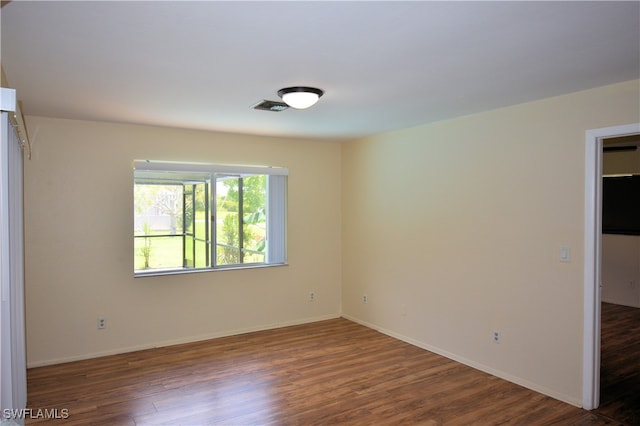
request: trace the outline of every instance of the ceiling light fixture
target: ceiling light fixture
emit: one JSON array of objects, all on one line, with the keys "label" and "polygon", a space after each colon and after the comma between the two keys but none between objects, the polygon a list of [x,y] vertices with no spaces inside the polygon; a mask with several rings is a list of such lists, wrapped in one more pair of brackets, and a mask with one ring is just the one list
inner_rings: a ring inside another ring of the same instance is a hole
[{"label": "ceiling light fixture", "polygon": [[322,90],[310,87],[299,87],[292,87],[284,88],[278,91],[278,96],[280,96],[286,104],[295,109],[305,109],[310,107],[315,104],[324,93]]}]

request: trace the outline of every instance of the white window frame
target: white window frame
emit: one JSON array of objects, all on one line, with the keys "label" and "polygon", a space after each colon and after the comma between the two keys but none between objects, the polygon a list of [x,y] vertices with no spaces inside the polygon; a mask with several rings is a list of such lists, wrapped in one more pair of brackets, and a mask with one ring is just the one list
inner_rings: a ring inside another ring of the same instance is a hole
[{"label": "white window frame", "polygon": [[[215,265],[215,249],[210,267],[155,269],[148,271],[134,270],[134,277],[140,277],[238,269],[257,268],[287,265],[287,259],[286,243],[287,237],[287,187],[288,169],[283,167],[263,166],[228,165],[200,163],[173,162],[145,160],[137,160],[133,163],[135,187],[135,171],[179,172],[184,173],[206,173],[212,176],[212,187],[210,204],[215,210],[215,176],[220,174],[241,175],[267,175],[267,226],[265,262],[227,265]],[[215,231],[213,228],[210,232],[210,238],[215,239]],[[214,241],[211,246],[216,246]]]}]

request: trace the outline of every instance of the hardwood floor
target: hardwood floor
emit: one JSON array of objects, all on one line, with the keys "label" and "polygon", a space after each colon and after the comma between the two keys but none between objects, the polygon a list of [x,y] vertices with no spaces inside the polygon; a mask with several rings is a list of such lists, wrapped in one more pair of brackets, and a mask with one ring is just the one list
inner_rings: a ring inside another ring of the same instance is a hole
[{"label": "hardwood floor", "polygon": [[629,425],[640,425],[640,309],[615,304],[603,303],[601,313],[601,392],[600,405],[596,412],[602,415],[618,420],[622,423]]},{"label": "hardwood floor", "polygon": [[336,319],[316,323],[58,365],[29,369],[28,374],[28,405],[36,414],[38,409],[68,410],[68,418],[59,420],[27,419],[27,424],[76,425],[254,425],[397,425],[505,425],[613,425],[618,423],[604,416],[577,408],[410,345],[344,319]]}]

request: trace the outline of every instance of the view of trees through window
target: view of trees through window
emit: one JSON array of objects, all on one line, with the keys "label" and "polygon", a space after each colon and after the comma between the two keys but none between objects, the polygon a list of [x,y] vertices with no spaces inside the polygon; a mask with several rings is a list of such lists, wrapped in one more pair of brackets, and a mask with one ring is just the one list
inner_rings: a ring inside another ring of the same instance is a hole
[{"label": "view of trees through window", "polygon": [[155,270],[205,268],[265,262],[267,223],[267,175],[207,174],[191,174],[148,172],[137,172],[134,187],[134,267],[136,272]]},{"label": "view of trees through window", "polygon": [[216,257],[218,265],[229,265],[243,263],[260,263],[265,261],[266,229],[266,175],[256,175],[245,177],[217,175],[216,180],[216,209],[217,213],[216,226],[217,230],[216,239]]}]

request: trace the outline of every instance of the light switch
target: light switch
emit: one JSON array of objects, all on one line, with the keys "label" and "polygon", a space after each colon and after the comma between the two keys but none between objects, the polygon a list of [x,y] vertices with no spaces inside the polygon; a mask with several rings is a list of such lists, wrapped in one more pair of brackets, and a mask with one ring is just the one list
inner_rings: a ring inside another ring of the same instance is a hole
[{"label": "light switch", "polygon": [[560,262],[571,262],[571,251],[569,247],[566,247],[562,246],[564,247],[560,247],[560,253],[559,258]]}]

